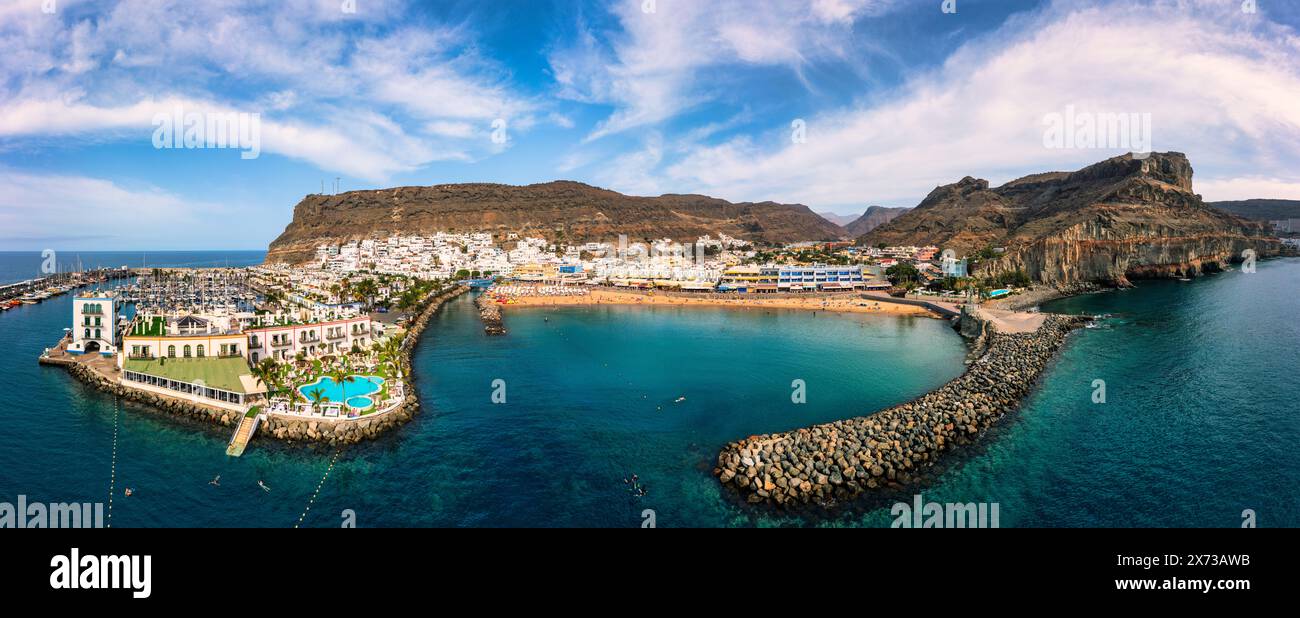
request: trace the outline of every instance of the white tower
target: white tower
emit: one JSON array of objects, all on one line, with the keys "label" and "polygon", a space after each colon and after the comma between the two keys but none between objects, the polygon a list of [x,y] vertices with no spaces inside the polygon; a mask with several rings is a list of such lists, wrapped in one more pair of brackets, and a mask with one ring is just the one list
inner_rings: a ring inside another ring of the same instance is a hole
[{"label": "white tower", "polygon": [[70,354],[98,353],[108,357],[116,353],[116,292],[96,290],[83,295],[74,296],[73,305],[72,341],[67,348]]}]

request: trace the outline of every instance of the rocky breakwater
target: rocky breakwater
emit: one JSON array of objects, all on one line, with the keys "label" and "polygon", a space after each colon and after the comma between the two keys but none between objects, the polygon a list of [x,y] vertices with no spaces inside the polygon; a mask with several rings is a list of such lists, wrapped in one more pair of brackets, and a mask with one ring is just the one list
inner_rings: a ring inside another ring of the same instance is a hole
[{"label": "rocky breakwater", "polygon": [[476,300],[476,305],[478,308],[480,317],[484,325],[485,332],[489,335],[503,335],[506,333],[499,304],[487,294],[481,294]]},{"label": "rocky breakwater", "polygon": [[718,456],[714,474],[724,486],[734,490],[748,503],[790,508],[851,500],[875,489],[900,489],[924,479],[924,474],[945,452],[974,442],[982,432],[1016,409],[1071,331],[1087,320],[1070,316],[1049,316],[1036,332],[1004,334],[986,328],[981,342],[983,351],[962,376],[913,401],[869,415],[780,433],[752,436],[726,445]]},{"label": "rocky breakwater", "polygon": [[[270,414],[265,422],[258,427],[259,435],[267,435],[285,441],[310,441],[327,443],[332,445],[351,444],[377,437],[412,420],[421,405],[410,387],[402,404],[389,411],[364,416],[359,419],[308,419],[287,415]],[[470,287],[462,285],[428,299],[408,328],[402,343],[400,362],[404,367],[409,369],[414,346],[433,314],[446,302],[468,291]],[[414,373],[409,373],[408,383],[413,381]]]}]

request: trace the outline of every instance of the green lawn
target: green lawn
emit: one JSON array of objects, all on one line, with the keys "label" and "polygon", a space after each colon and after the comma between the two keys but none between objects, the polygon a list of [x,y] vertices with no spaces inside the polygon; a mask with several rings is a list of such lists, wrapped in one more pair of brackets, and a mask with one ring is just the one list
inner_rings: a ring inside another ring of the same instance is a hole
[{"label": "green lawn", "polygon": [[206,357],[204,358],[173,358],[146,360],[132,359],[125,360],[125,370],[132,371],[189,383],[201,380],[210,387],[242,394],[246,392],[238,377],[242,375],[252,375],[247,363],[242,357]]},{"label": "green lawn", "polygon": [[165,322],[163,317],[153,317],[153,318],[139,322],[135,326],[132,332],[132,336],[152,337],[164,336]]}]

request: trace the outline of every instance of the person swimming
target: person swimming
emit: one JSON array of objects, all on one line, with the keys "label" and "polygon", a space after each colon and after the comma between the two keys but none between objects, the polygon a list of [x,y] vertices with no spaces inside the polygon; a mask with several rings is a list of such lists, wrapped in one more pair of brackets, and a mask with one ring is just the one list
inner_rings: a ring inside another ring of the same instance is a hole
[{"label": "person swimming", "polygon": [[124,496],[126,497],[130,497],[133,493],[132,489],[128,487],[129,488],[125,488],[124,492]]},{"label": "person swimming", "polygon": [[257,483],[260,488],[267,492],[269,492],[272,490],[261,480],[260,479]]},{"label": "person swimming", "polygon": [[221,476],[217,475],[213,480],[211,480],[209,484],[215,486],[220,486],[220,480]]}]

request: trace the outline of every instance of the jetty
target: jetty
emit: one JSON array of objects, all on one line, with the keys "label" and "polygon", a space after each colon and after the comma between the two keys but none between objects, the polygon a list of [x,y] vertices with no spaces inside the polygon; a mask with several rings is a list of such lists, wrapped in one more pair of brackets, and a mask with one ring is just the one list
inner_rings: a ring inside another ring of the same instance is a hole
[{"label": "jetty", "polygon": [[242,456],[248,444],[254,436],[261,421],[261,415],[259,406],[253,406],[243,417],[234,432],[226,450],[228,456],[238,457]]},{"label": "jetty", "polygon": [[871,414],[785,432],[753,436],[727,444],[718,455],[713,475],[748,503],[787,507],[831,504],[848,501],[875,490],[903,488],[926,479],[926,471],[951,449],[973,443],[984,431],[1017,408],[1071,331],[1085,323],[1087,318],[1013,312],[985,315],[989,310],[963,308],[960,320],[963,335],[974,338],[978,356],[963,375],[912,401]]},{"label": "jetty", "polygon": [[484,324],[484,329],[486,334],[491,336],[504,335],[506,332],[502,318],[500,306],[493,297],[488,294],[480,294],[475,301],[479,311],[480,318]]}]

